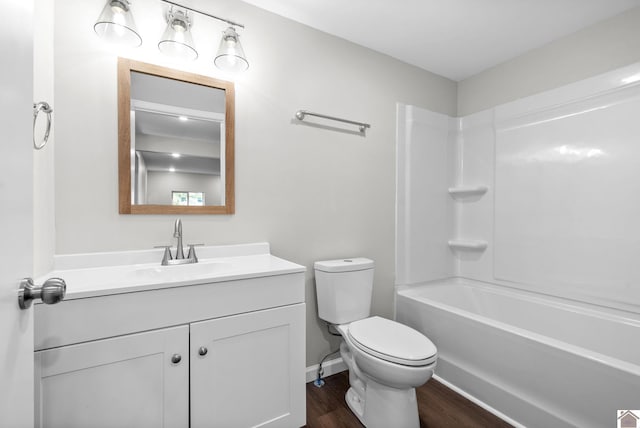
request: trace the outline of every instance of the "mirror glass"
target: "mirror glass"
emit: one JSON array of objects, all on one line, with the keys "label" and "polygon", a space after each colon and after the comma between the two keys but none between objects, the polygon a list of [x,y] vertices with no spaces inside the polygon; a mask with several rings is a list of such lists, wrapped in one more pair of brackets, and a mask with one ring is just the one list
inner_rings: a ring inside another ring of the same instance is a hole
[{"label": "mirror glass", "polygon": [[182,213],[225,214],[233,213],[233,130],[234,92],[232,83],[197,75],[125,59],[119,59],[119,100],[120,212],[129,214],[178,214]]}]

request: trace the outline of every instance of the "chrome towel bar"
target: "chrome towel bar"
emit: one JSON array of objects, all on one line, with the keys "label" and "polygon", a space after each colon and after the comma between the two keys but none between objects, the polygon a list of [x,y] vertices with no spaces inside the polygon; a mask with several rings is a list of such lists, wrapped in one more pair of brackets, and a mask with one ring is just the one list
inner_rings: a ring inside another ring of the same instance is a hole
[{"label": "chrome towel bar", "polygon": [[312,112],[305,110],[298,110],[295,114],[296,119],[300,120],[300,121],[304,120],[305,116],[313,116],[321,118],[340,122],[358,126],[361,133],[364,133],[367,129],[371,127],[371,125],[367,123],[355,121],[344,119],[322,114]]}]

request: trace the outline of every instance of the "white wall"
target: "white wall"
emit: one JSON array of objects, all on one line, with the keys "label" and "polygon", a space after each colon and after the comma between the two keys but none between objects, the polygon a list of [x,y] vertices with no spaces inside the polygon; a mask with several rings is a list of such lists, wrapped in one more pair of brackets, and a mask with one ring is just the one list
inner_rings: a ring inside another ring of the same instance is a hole
[{"label": "white wall", "polygon": [[205,204],[210,205],[218,205],[222,197],[222,181],[220,176],[185,173],[177,173],[157,171],[147,171],[147,182],[146,203],[151,204],[172,205],[172,191],[180,191],[205,192]]},{"label": "white wall", "polygon": [[[51,270],[53,263],[53,256],[55,249],[55,200],[54,177],[55,126],[52,126],[47,145],[41,150],[33,152],[34,174],[34,278]],[[54,7],[53,3],[47,0],[34,0],[34,69],[33,102],[46,101],[54,109],[53,116],[55,125],[55,117],[57,110],[54,95],[54,41],[51,35],[54,31],[53,26]],[[45,114],[40,113],[36,125],[36,142],[40,144],[45,133],[47,120]],[[31,144],[31,141],[25,143]]]},{"label": "white wall", "polygon": [[458,116],[466,116],[506,102],[534,94],[606,72],[635,62],[640,60],[640,8],[636,8],[546,45],[459,82],[458,87]]},{"label": "white wall", "polygon": [[[183,217],[185,240],[213,244],[270,241],[274,254],[307,266],[307,364],[317,363],[335,344],[317,318],[312,266],[315,260],[358,255],[376,260],[373,312],[386,316],[392,315],[394,268],[395,157],[396,102],[404,102],[453,116],[456,111],[456,83],[237,1],[193,2],[189,4],[245,24],[241,39],[251,66],[242,77],[224,76],[213,67],[212,56],[224,27],[201,16],[196,17],[193,34],[202,53],[194,64],[174,64],[159,55],[155,46],[163,28],[161,3],[155,0],[138,0],[132,5],[145,43],[138,51],[126,53],[135,59],[236,81],[236,215]],[[56,254],[148,248],[170,240],[174,217],[118,215],[117,168],[116,53],[105,49],[93,32],[93,24],[104,4],[103,0],[56,0],[55,23],[56,171]],[[372,123],[366,137],[298,124],[292,117],[299,108]],[[198,36],[197,28],[212,27],[210,41]],[[203,47],[210,42],[209,53]]]}]

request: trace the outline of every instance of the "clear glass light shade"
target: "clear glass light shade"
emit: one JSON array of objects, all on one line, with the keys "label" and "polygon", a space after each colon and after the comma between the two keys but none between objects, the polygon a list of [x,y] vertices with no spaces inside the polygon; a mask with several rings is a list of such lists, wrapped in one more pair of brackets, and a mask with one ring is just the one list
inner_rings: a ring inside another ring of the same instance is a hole
[{"label": "clear glass light shade", "polygon": [[127,0],[108,0],[94,27],[96,34],[107,41],[114,44],[131,47],[137,47],[142,44],[142,40],[137,31],[136,26],[130,8],[130,2]]},{"label": "clear glass light shade", "polygon": [[195,47],[190,29],[191,25],[190,19],[185,12],[170,10],[167,14],[167,26],[158,45],[159,50],[166,55],[183,60],[194,60],[199,56]]},{"label": "clear glass light shade", "polygon": [[233,27],[229,27],[224,33],[216,56],[214,60],[216,67],[224,71],[235,72],[241,72],[248,69],[249,65],[239,40],[239,37]]}]

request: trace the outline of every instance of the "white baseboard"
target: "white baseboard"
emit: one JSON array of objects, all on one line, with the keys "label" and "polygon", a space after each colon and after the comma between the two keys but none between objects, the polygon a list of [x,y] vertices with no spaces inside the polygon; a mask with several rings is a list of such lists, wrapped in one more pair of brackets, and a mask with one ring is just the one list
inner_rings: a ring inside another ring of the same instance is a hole
[{"label": "white baseboard", "polygon": [[[347,370],[347,366],[340,357],[334,359],[323,362],[323,370],[324,372],[323,377],[325,377],[342,372]],[[310,366],[306,368],[306,382],[308,383],[316,380],[319,364],[315,364],[317,365]]]}]

